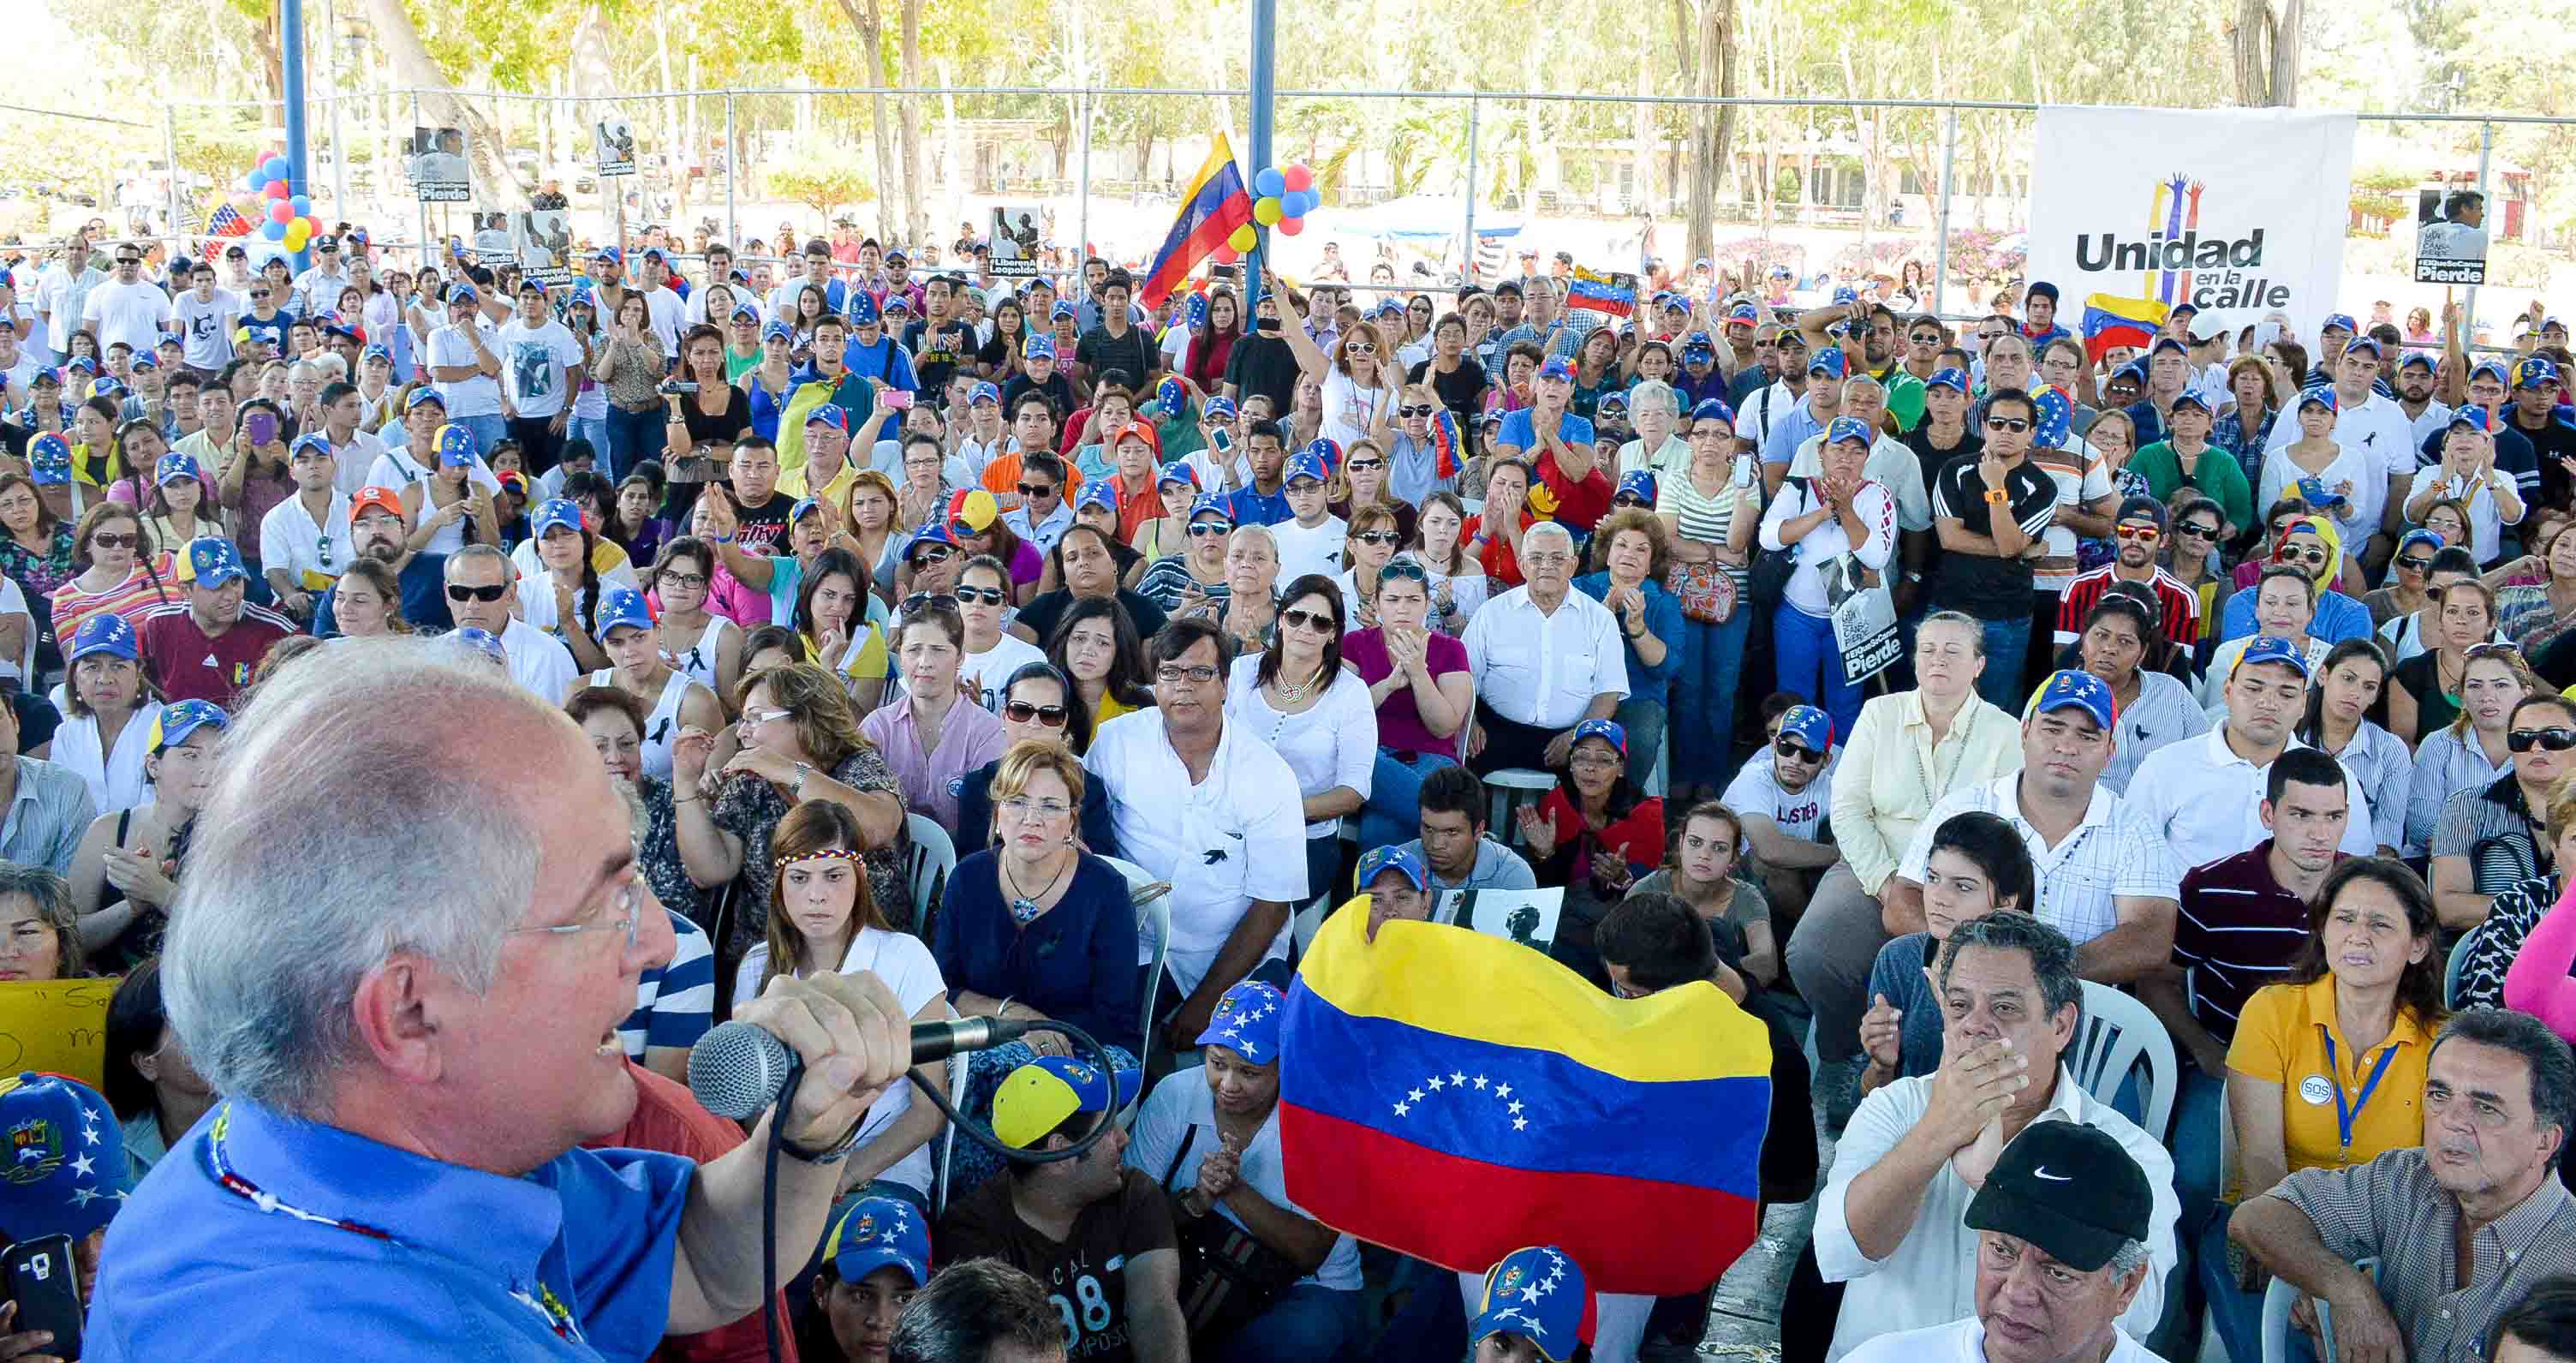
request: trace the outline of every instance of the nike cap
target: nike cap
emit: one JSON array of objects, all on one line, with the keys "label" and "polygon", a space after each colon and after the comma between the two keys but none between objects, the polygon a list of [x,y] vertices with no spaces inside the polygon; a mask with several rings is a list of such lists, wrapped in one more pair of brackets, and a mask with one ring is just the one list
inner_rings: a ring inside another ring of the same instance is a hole
[{"label": "nike cap", "polygon": [[2062,1120],[2033,1122],[2003,1150],[1989,1176],[1968,1207],[1964,1220],[1970,1229],[1995,1231],[2029,1243],[2051,1258],[2085,1273],[2100,1270],[2127,1242],[2148,1240],[2154,1203],[2146,1174],[2115,1138],[2098,1128]]}]

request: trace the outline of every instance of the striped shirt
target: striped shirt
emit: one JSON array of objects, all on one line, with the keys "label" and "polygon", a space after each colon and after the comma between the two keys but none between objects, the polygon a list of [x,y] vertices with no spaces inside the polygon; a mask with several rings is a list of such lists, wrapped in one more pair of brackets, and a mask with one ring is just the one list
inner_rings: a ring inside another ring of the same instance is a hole
[{"label": "striped shirt", "polygon": [[[2053,481],[2057,507],[2079,509],[2112,495],[2114,489],[2102,459],[2080,438],[2065,447],[2050,448],[2034,445],[2028,452],[2027,463]],[[2070,524],[2051,523],[2042,535],[2044,554],[2033,566],[2035,586],[2041,591],[2064,591],[2077,572],[2078,537]]]},{"label": "striped shirt", "polygon": [[2230,1040],[2247,999],[2264,986],[2284,982],[2308,935],[2308,907],[2304,900],[2281,887],[2268,862],[2275,841],[2268,838],[2250,850],[2184,872],[2172,951],[2175,964],[2193,971],[2191,1007],[2195,1020],[2222,1044]]},{"label": "striped shirt", "polygon": [[2507,1007],[2504,993],[2506,974],[2534,929],[2558,902],[2562,887],[2560,875],[2553,873],[2518,883],[2494,897],[2487,918],[2469,934],[2454,1002],[2456,1007]]},{"label": "striped shirt", "polygon": [[[2199,601],[2197,593],[2161,566],[2153,566],[2148,583],[2163,608],[2162,633],[2166,640],[2190,642],[2199,638]],[[2075,641],[2085,626],[2085,621],[2115,578],[2116,564],[2106,564],[2077,575],[2064,590],[2056,630],[2056,641],[2061,644]]]},{"label": "striped shirt", "polygon": [[1684,538],[1705,544],[1724,545],[1743,492],[1729,480],[1715,497],[1700,495],[1685,472],[1659,478],[1656,512],[1677,516],[1679,534]]},{"label": "striped shirt", "polygon": [[146,616],[160,607],[176,605],[184,609],[189,595],[186,587],[139,563],[122,582],[101,593],[84,592],[76,577],[65,581],[52,593],[52,618],[56,637],[69,643],[85,620],[96,614],[115,613],[139,631]]},{"label": "striped shirt", "polygon": [[1982,812],[2000,815],[2023,838],[2037,874],[2038,898],[2035,915],[2080,946],[2118,925],[2117,898],[2177,899],[2181,869],[2151,821],[2123,798],[2097,783],[2082,822],[2054,848],[2023,814],[2019,799],[2020,771],[1951,791],[1932,808],[1904,852],[1897,874],[1919,885],[1924,882],[1934,832],[1955,813]]},{"label": "striped shirt", "polygon": [[688,1049],[710,1029],[715,988],[714,956],[708,937],[694,922],[667,907],[675,940],[674,954],[666,965],[644,969],[638,981],[636,1008],[617,1028],[618,1040],[628,1058],[641,1062],[648,1047]]}]

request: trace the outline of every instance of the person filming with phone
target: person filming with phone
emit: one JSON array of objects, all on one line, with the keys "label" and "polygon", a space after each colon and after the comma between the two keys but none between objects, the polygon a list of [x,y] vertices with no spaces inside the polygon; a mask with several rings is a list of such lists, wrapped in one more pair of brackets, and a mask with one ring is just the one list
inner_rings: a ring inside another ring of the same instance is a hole
[{"label": "person filming with phone", "polygon": [[7,1080],[0,1094],[0,1128],[11,1132],[7,1179],[0,1186],[0,1266],[0,1359],[23,1363],[105,1355],[94,1349],[84,1352],[80,1322],[92,1299],[110,1219],[123,1207],[129,1168],[117,1121],[105,1098],[87,1085],[56,1075],[22,1074]]}]

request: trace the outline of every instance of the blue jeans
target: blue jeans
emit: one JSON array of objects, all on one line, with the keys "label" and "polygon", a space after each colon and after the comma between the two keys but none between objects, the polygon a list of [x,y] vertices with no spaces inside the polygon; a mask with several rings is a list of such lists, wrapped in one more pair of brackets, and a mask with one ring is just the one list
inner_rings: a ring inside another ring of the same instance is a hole
[{"label": "blue jeans", "polygon": [[665,412],[658,407],[641,412],[631,412],[612,406],[607,417],[610,445],[604,456],[622,473],[632,472],[643,460],[660,458],[663,452],[665,433]]},{"label": "blue jeans", "polygon": [[1673,748],[1670,769],[1671,786],[1678,789],[1692,782],[1717,787],[1730,764],[1738,685],[1751,619],[1750,603],[1742,604],[1725,624],[1711,624],[1685,620],[1682,633],[1683,662],[1674,677],[1668,711],[1684,718],[1671,728]]},{"label": "blue jeans", "polygon": [[1419,794],[1423,779],[1439,768],[1459,765],[1449,755],[1431,752],[1414,752],[1409,763],[1382,747],[1376,755],[1370,795],[1360,814],[1358,832],[1360,853],[1408,841],[1418,835]]},{"label": "blue jeans", "polygon": [[1846,678],[1830,618],[1809,614],[1784,601],[1773,613],[1775,666],[1779,690],[1795,694],[1831,715],[1837,735],[1848,735],[1855,726],[1862,701],[1861,688]]},{"label": "blue jeans", "polygon": [[491,452],[497,443],[507,435],[507,427],[504,418],[497,413],[488,415],[452,417],[450,423],[464,428],[474,435],[476,453],[488,460]]},{"label": "blue jeans", "polygon": [[1668,715],[1667,706],[1661,698],[1632,696],[1618,703],[1612,719],[1621,726],[1627,739],[1627,774],[1630,781],[1641,791],[1654,769],[1665,743]]},{"label": "blue jeans", "polygon": [[2028,614],[2004,620],[1981,620],[1985,663],[1978,685],[1979,696],[2009,713],[2018,716],[2027,694],[2023,686],[2023,673],[2029,648],[2032,622]]},{"label": "blue jeans", "polygon": [[1216,1346],[1213,1352],[1219,1363],[1338,1363],[1356,1350],[1364,1334],[1362,1293],[1307,1283],[1290,1288],[1269,1309]]},{"label": "blue jeans", "polygon": [[575,418],[570,419],[566,433],[567,440],[580,439],[589,443],[597,457],[597,466],[613,484],[623,476],[624,468],[615,461],[609,420],[605,418]]}]

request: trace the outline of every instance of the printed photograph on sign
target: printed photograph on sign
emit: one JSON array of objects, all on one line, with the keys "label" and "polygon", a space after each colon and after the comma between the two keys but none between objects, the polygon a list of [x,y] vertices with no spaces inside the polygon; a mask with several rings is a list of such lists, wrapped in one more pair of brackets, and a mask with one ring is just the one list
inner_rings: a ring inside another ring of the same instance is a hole
[{"label": "printed photograph on sign", "polygon": [[465,134],[456,127],[415,127],[408,149],[407,171],[420,202],[468,202],[472,197],[471,173]]},{"label": "printed photograph on sign", "polygon": [[998,205],[992,210],[989,230],[991,271],[998,276],[1030,276],[1038,273],[1038,259],[1044,245],[1043,212],[1036,205]]},{"label": "printed photograph on sign", "polygon": [[568,210],[548,209],[510,214],[512,248],[518,263],[524,271],[550,285],[558,281],[543,272],[568,269],[572,242]]},{"label": "printed photograph on sign", "polygon": [[1442,893],[1432,913],[1431,921],[1470,928],[1545,952],[1551,951],[1562,914],[1564,889],[1524,890],[1456,890]]},{"label": "printed photograph on sign", "polygon": [[2423,188],[2418,191],[2417,239],[2414,282],[2454,285],[2485,284],[2488,235],[2485,226],[2485,196],[2473,188]]},{"label": "printed photograph on sign", "polygon": [[634,136],[631,122],[622,115],[613,113],[600,118],[594,127],[598,173],[603,177],[631,176],[636,173]]},{"label": "printed photograph on sign", "polygon": [[471,214],[474,231],[469,244],[479,263],[490,266],[512,263],[513,254],[509,215],[501,212]]}]

